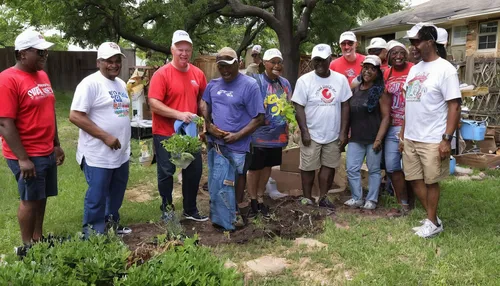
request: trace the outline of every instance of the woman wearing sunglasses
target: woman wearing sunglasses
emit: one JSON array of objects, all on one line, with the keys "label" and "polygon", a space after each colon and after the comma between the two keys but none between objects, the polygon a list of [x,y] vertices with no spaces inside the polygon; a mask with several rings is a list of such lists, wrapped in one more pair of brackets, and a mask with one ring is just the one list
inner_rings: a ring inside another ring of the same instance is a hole
[{"label": "woman wearing sunglasses", "polygon": [[452,135],[457,128],[460,115],[461,96],[457,71],[446,59],[446,52],[444,45],[437,43],[438,35],[436,27],[430,24],[418,24],[406,33],[417,53],[421,55],[422,61],[410,69],[404,88],[406,101],[405,112],[405,118],[400,135],[400,150],[403,150],[403,166],[406,179],[411,182],[412,188],[427,212],[427,218],[422,221],[423,226],[414,228],[417,235],[424,238],[432,237],[443,231],[443,224],[437,216],[437,211],[440,193],[439,182],[449,174],[449,161]]},{"label": "woman wearing sunglasses", "polygon": [[[385,135],[389,126],[390,116],[390,97],[383,91],[385,90],[382,71],[380,70],[381,60],[376,56],[372,55],[368,55],[363,62],[361,74],[362,76],[360,85],[353,89],[353,95],[349,102],[350,109],[349,124],[351,134],[347,149],[346,167],[348,180],[352,195],[352,198],[343,204],[354,208],[361,207],[368,210],[372,210],[376,208],[381,180],[381,174],[382,146]],[[366,203],[363,199],[363,193],[361,181],[361,168],[366,157],[366,159],[369,175],[369,191],[366,197]]]}]

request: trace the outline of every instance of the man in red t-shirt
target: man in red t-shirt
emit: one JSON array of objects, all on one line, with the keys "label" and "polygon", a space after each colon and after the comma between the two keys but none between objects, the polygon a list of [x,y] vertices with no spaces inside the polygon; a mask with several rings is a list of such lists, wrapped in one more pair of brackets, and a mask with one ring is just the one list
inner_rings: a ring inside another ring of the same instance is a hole
[{"label": "man in red t-shirt", "polygon": [[2,151],[5,158],[18,183],[20,203],[17,215],[24,246],[16,249],[17,255],[24,255],[32,243],[38,241],[42,238],[42,229],[47,197],[57,195],[57,166],[62,164],[64,160],[64,153],[60,146],[57,131],[55,111],[55,99],[48,76],[43,70],[48,54],[48,50],[53,44],[46,41],[41,34],[35,31],[24,31],[15,39],[15,47],[16,65],[0,73],[0,103],[0,134],[3,138],[2,145]]},{"label": "man in red t-shirt", "polygon": [[365,57],[363,55],[356,53],[356,49],[358,44],[357,39],[354,33],[350,31],[348,31],[341,34],[339,42],[341,47],[342,52],[342,56],[335,60],[330,63],[330,69],[334,71],[338,72],[346,76],[350,84],[360,73],[362,68],[362,63]]},{"label": "man in red t-shirt", "polygon": [[[173,175],[177,168],[170,160],[170,153],[166,151],[161,142],[174,134],[174,122],[178,120],[189,124],[199,113],[199,104],[203,93],[207,85],[205,76],[199,68],[189,63],[192,53],[192,41],[187,32],[178,29],[173,35],[171,49],[173,58],[172,62],[161,67],[152,77],[148,94],[148,99],[153,115],[153,139],[156,152],[158,187],[162,200],[161,210],[163,211],[162,219],[166,222],[172,219],[174,213],[172,196],[173,186]],[[197,195],[202,172],[202,164],[201,153],[194,155],[195,159],[187,168],[182,170],[183,181],[182,186],[184,217],[196,221],[207,221],[208,217],[201,215],[198,211],[196,204]]]}]

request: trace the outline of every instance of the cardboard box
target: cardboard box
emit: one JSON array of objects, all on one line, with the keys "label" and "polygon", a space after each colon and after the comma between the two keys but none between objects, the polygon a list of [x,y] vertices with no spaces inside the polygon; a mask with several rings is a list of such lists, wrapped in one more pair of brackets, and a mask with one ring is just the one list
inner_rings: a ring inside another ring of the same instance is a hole
[{"label": "cardboard box", "polygon": [[481,153],[488,154],[493,154],[495,153],[497,149],[496,145],[495,138],[494,136],[485,136],[485,139],[481,141],[477,141],[477,145],[480,149]]},{"label": "cardboard box", "polygon": [[481,169],[494,168],[500,165],[500,155],[492,154],[473,153],[469,154],[455,155],[454,157],[456,160],[457,164]]},{"label": "cardboard box", "polygon": [[294,148],[286,149],[282,151],[282,162],[280,168],[281,171],[287,172],[300,173],[299,165],[300,161],[300,147],[296,147]]}]

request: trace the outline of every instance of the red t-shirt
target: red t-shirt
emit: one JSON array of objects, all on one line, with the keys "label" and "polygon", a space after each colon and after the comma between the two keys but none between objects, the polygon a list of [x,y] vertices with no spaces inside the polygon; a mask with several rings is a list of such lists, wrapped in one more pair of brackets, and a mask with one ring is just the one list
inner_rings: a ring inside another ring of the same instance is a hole
[{"label": "red t-shirt", "polygon": [[336,59],[330,63],[330,67],[329,68],[334,71],[338,72],[346,76],[350,85],[353,79],[357,77],[361,72],[362,68],[362,63],[366,56],[356,53],[356,60],[353,62],[348,62],[343,55],[341,57]]},{"label": "red t-shirt", "polygon": [[[170,108],[183,112],[187,112],[198,113],[198,103],[207,85],[207,82],[204,74],[200,69],[189,63],[189,68],[187,72],[178,71],[171,63],[163,66],[155,72],[152,78],[148,92],[148,97],[159,100]],[[152,117],[153,120],[152,131],[154,135],[171,136],[174,132],[174,123],[176,119],[164,117],[153,112]]]},{"label": "red t-shirt", "polygon": [[[42,156],[47,156],[51,154],[54,148],[55,128],[55,97],[47,74],[42,70],[35,73],[28,73],[12,67],[0,72],[0,117],[9,118],[14,119],[16,127],[19,133],[22,143],[29,157]],[[4,139],[2,143],[3,156],[8,159],[18,160]]]},{"label": "red t-shirt", "polygon": [[393,68],[389,68],[385,70],[384,75],[385,87],[387,92],[391,97],[391,111],[390,109],[391,126],[402,126],[405,112],[405,99],[404,95],[403,88],[405,84],[407,76],[410,70],[414,63],[407,62],[404,70],[398,71]]}]

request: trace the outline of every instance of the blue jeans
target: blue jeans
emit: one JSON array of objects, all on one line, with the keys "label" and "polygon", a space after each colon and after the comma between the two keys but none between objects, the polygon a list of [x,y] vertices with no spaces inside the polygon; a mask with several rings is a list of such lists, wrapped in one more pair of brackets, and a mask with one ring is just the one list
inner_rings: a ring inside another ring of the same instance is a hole
[{"label": "blue jeans", "polygon": [[85,196],[84,204],[83,227],[83,232],[87,237],[90,233],[90,230],[94,230],[97,233],[104,233],[106,225],[106,221],[112,216],[113,221],[117,222],[120,221],[119,210],[122,204],[129,176],[129,160],[118,168],[114,169],[108,169],[88,166],[83,158],[82,165],[84,174],[88,185],[88,189]]},{"label": "blue jeans", "polygon": [[366,162],[369,173],[369,191],[366,200],[377,202],[378,200],[379,189],[381,181],[381,168],[380,168],[382,156],[382,152],[380,150],[377,154],[372,148],[374,144],[362,144],[354,142],[349,142],[348,144],[346,161],[347,169],[347,176],[353,199],[358,200],[362,199],[363,195],[361,176],[360,170],[366,155]]},{"label": "blue jeans", "polygon": [[[160,141],[167,140],[170,136],[153,135],[153,139],[157,163],[157,172],[158,188],[162,201],[163,206],[171,205],[173,201],[172,195],[173,191],[173,176],[176,170],[176,166],[169,160],[171,156],[162,145]],[[196,204],[197,196],[202,173],[202,162],[201,153],[194,154],[195,159],[187,168],[182,170],[182,184],[183,206],[184,212],[188,214],[194,214],[198,212]]]},{"label": "blue jeans", "polygon": [[384,148],[385,160],[385,165],[387,173],[391,173],[402,170],[401,163],[401,154],[399,151],[399,134],[402,126],[390,126],[388,130],[386,135]]},{"label": "blue jeans", "polygon": [[221,153],[217,152],[215,148],[211,148],[208,153],[208,166],[209,170],[208,185],[210,196],[210,219],[213,223],[218,225],[227,230],[235,230],[234,224],[236,220],[236,206],[235,191],[237,175],[236,165],[228,158]]},{"label": "blue jeans", "polygon": [[26,180],[20,177],[21,173],[18,160],[7,159],[7,163],[12,172],[13,173],[18,184],[18,192],[21,200],[26,201],[43,200],[50,196],[55,196],[58,194],[57,175],[57,169],[55,153],[53,153],[47,156],[29,157],[35,166],[36,173],[36,177],[31,179]]}]

